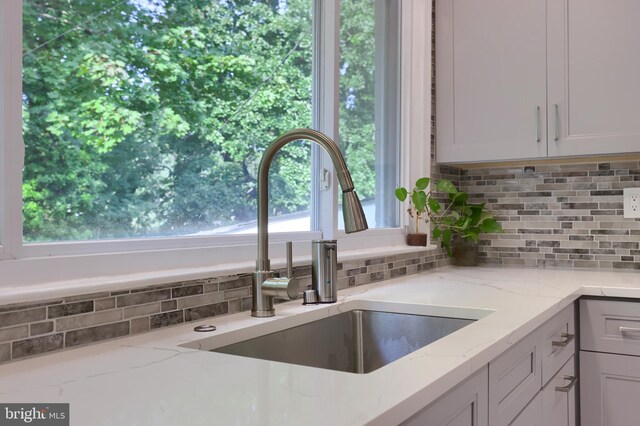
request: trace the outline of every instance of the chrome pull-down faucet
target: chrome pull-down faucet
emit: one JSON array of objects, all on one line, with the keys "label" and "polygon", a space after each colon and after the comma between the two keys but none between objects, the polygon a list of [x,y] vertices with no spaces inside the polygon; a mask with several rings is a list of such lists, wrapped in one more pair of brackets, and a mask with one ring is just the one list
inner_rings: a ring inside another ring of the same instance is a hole
[{"label": "chrome pull-down faucet", "polygon": [[287,263],[288,277],[276,278],[270,268],[270,261],[268,257],[268,173],[275,154],[284,146],[290,142],[298,140],[307,140],[317,143],[327,151],[333,163],[342,191],[342,203],[345,229],[345,233],[359,232],[369,228],[360,202],[354,190],[353,182],[342,155],[337,144],[327,136],[320,132],[309,129],[295,129],[282,135],[271,143],[262,156],[258,172],[258,208],[257,253],[256,270],[253,275],[252,296],[252,308],[251,315],[255,317],[269,317],[275,314],[273,302],[273,297],[278,297],[294,299],[298,297],[298,282],[292,275],[291,252],[288,244]]}]

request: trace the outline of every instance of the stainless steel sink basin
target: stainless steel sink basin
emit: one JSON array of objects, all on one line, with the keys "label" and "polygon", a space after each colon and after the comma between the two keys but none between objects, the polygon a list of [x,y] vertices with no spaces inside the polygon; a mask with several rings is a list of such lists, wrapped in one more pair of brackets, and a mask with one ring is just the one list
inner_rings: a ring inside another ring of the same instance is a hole
[{"label": "stainless steel sink basin", "polygon": [[214,352],[354,373],[369,373],[444,337],[477,320],[469,319],[387,312],[375,310],[355,309],[268,334],[221,347],[211,350]]}]

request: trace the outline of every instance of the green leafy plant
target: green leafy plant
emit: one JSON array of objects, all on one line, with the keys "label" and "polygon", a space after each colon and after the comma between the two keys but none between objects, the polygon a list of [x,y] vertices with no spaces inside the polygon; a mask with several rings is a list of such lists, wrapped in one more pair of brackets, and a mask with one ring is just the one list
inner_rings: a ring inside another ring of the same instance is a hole
[{"label": "green leafy plant", "polygon": [[447,202],[442,204],[434,195],[430,188],[431,178],[424,177],[417,180],[414,188],[410,191],[403,187],[397,188],[395,192],[396,198],[402,202],[409,200],[408,212],[415,222],[415,232],[419,233],[419,224],[422,219],[427,223],[431,222],[434,226],[432,236],[436,239],[441,238],[448,255],[452,257],[451,245],[454,236],[458,234],[461,238],[477,241],[481,233],[497,233],[502,232],[502,228],[490,212],[485,209],[485,203],[476,204],[468,203],[469,194],[458,190],[451,181],[444,179],[438,180],[435,185],[435,192],[446,194]]}]

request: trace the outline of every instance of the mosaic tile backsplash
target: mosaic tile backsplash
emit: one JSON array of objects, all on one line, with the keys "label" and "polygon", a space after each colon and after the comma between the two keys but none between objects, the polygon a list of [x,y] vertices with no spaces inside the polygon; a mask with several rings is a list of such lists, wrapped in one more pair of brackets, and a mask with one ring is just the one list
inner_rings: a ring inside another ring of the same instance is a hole
[{"label": "mosaic tile backsplash", "polygon": [[504,229],[503,234],[482,237],[480,249],[483,263],[495,265],[550,267],[621,269],[640,269],[640,220],[623,218],[623,187],[640,187],[640,166],[638,161],[621,161],[558,165],[542,165],[515,167],[501,167],[482,169],[458,170],[461,189],[469,193],[471,202],[486,202],[488,207],[501,222]]},{"label": "mosaic tile backsplash", "polygon": [[[251,310],[251,273],[159,285],[132,290],[95,293],[38,302],[0,306],[0,362],[6,362],[31,356],[94,343],[108,339],[141,333],[164,327],[247,310]],[[338,288],[342,289],[403,276],[445,265],[450,262],[441,250],[418,250],[414,252],[398,255],[376,257],[342,262],[338,266]],[[311,288],[311,266],[294,267],[294,274],[299,280],[301,289]]]}]

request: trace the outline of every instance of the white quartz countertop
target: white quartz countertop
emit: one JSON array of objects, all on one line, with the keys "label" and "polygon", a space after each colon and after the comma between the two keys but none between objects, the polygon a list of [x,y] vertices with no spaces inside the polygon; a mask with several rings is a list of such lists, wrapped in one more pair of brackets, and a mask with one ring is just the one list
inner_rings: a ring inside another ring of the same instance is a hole
[{"label": "white quartz countertop", "polygon": [[[640,273],[510,268],[458,268],[448,267],[374,284],[356,287],[339,292],[339,302],[333,305],[303,306],[297,301],[276,305],[276,317],[268,319],[251,318],[248,312],[194,322],[94,345],[10,363],[0,366],[0,402],[39,403],[69,402],[71,425],[323,425],[398,424],[479,369],[582,295],[640,298]],[[334,314],[349,305],[383,303],[423,305],[444,313],[465,308],[494,311],[468,326],[369,374],[355,374],[215,353],[179,346],[200,339],[226,339],[273,331],[283,322],[294,324],[304,315],[323,316]],[[207,334],[193,332],[193,327],[200,324],[215,324],[218,331]]]}]

